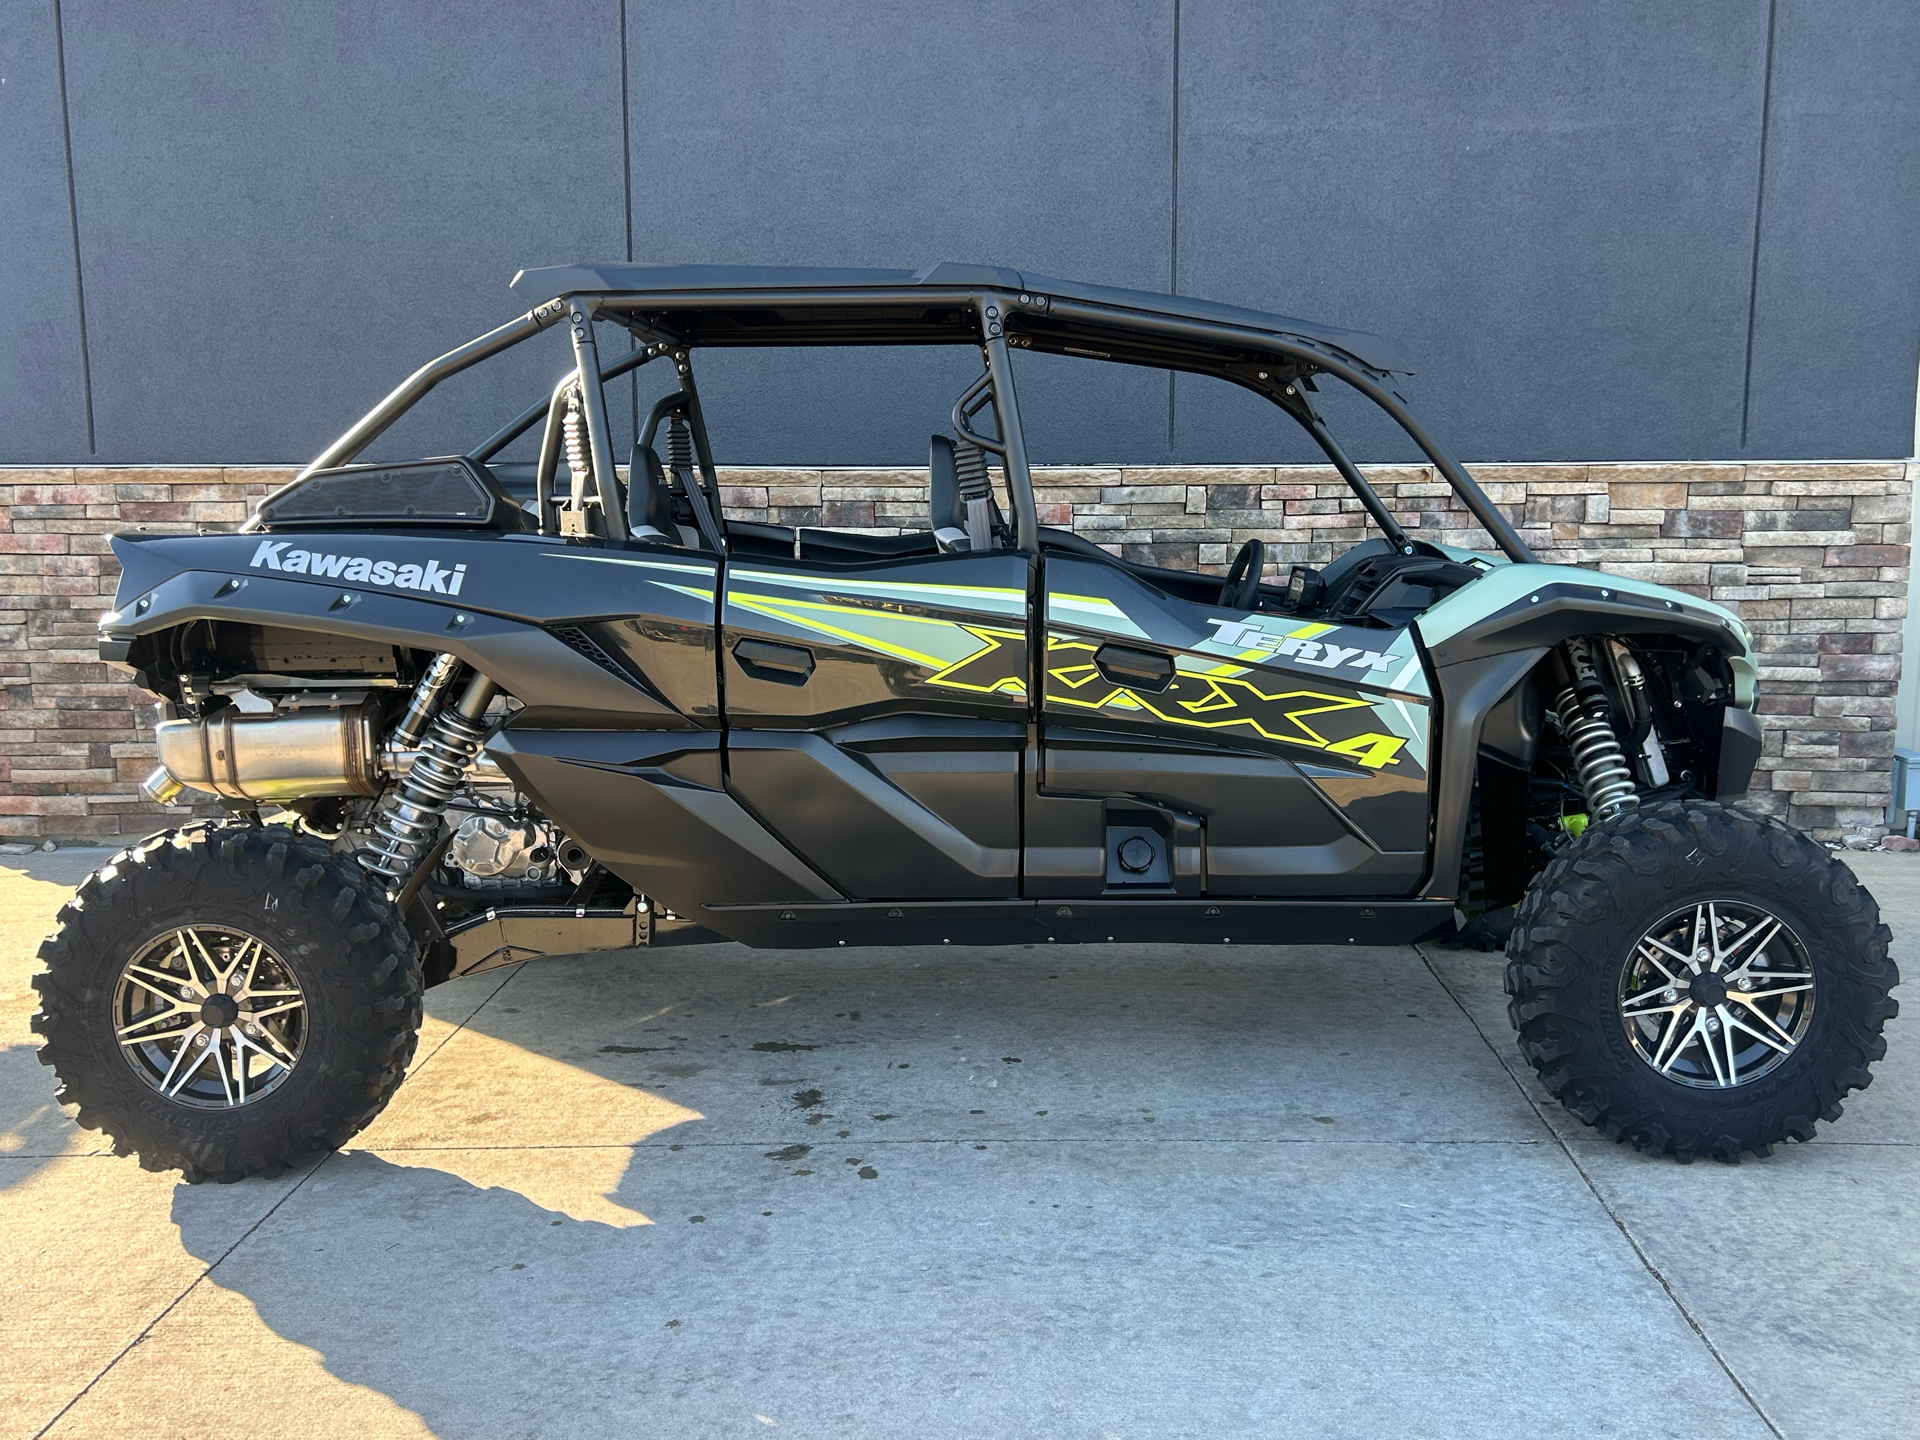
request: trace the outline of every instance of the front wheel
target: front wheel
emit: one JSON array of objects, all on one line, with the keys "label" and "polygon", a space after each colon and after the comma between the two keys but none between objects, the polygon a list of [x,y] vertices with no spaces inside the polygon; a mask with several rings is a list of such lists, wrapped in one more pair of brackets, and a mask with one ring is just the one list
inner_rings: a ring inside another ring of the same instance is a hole
[{"label": "front wheel", "polygon": [[1807,837],[1775,821],[1705,801],[1643,805],[1590,829],[1538,877],[1521,904],[1507,950],[1506,987],[1522,1051],[1552,1093],[1578,1118],[1652,1154],[1670,1152],[1684,1162],[1703,1152],[1734,1163],[1745,1149],[1765,1156],[1782,1139],[1811,1140],[1818,1120],[1837,1121],[1844,1096],[1871,1083],[1870,1065],[1885,1055],[1884,1022],[1899,1011],[1889,992],[1899,980],[1875,903],[1848,868]]},{"label": "front wheel", "polygon": [[190,1181],[275,1173],[298,1156],[337,1147],[379,1113],[398,1085],[414,1052],[423,986],[412,940],[383,892],[354,861],[289,830],[244,826],[197,826],[141,841],[85,881],[39,953],[45,968],[34,980],[42,1004],[33,1025],[45,1039],[39,1058],[57,1072],[60,1101],[77,1105],[79,1124],[107,1133],[117,1153],[136,1152],[147,1169],[180,1169]]}]

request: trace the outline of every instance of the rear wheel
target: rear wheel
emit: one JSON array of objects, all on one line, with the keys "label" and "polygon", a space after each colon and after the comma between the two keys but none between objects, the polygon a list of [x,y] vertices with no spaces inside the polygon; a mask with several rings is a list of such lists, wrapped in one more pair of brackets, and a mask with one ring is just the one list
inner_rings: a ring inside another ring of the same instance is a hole
[{"label": "rear wheel", "polygon": [[81,1125],[106,1132],[118,1153],[136,1152],[147,1169],[179,1169],[191,1180],[276,1172],[298,1156],[339,1146],[380,1112],[404,1076],[420,1021],[421,977],[412,941],[391,904],[358,864],[310,838],[277,828],[214,826],[165,833],[124,852],[83,884],[39,954],[46,968],[34,980],[42,1003],[33,1025],[46,1039],[39,1055],[59,1076],[61,1101],[78,1105]]},{"label": "rear wheel", "polygon": [[1764,1155],[1781,1139],[1810,1140],[1818,1120],[1838,1120],[1844,1095],[1871,1083],[1870,1065],[1886,1053],[1882,1027],[1899,1009],[1888,993],[1898,980],[1876,905],[1849,870],[1813,841],[1780,823],[1708,802],[1690,801],[1642,806],[1589,830],[1540,875],[1521,904],[1508,949],[1509,1012],[1524,1053],[1552,1092],[1580,1119],[1651,1153],[1670,1152],[1683,1161],[1705,1152],[1731,1163],[1746,1149]]}]

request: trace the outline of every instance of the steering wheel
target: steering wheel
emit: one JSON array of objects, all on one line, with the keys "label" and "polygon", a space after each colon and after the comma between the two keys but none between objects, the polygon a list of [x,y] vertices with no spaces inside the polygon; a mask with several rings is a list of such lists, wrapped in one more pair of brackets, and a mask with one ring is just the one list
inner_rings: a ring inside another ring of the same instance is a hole
[{"label": "steering wheel", "polygon": [[1262,541],[1256,538],[1247,540],[1233,559],[1221,589],[1218,604],[1223,608],[1252,612],[1259,607],[1259,587],[1266,563],[1266,547]]}]

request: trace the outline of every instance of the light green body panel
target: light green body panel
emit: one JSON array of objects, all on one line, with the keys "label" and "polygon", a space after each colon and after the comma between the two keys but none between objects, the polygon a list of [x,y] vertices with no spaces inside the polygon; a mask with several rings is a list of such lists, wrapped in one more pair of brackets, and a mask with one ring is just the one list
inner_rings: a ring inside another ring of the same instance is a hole
[{"label": "light green body panel", "polygon": [[[1600,601],[1622,594],[1660,601],[1674,609],[1723,624],[1738,638],[1742,650],[1727,657],[1734,677],[1736,705],[1750,710],[1754,702],[1756,676],[1750,632],[1737,615],[1721,606],[1669,587],[1574,566],[1515,563],[1499,557],[1442,545],[1450,559],[1486,568],[1481,578],[1438,601],[1414,621],[1423,643],[1430,649],[1549,585],[1586,588]],[[1610,619],[1597,625],[1597,633],[1604,633],[1615,624]]]}]

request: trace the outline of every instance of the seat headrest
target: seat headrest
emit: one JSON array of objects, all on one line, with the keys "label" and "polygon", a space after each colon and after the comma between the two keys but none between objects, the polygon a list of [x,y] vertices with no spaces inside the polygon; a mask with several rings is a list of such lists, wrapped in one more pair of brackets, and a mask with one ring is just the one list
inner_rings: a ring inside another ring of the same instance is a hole
[{"label": "seat headrest", "polygon": [[947,436],[936,434],[930,437],[930,486],[929,493],[930,529],[937,532],[945,528],[965,528],[965,509],[960,495],[954,441]]},{"label": "seat headrest", "polygon": [[671,485],[659,456],[652,446],[636,442],[631,453],[628,484],[628,516],[630,529],[637,531],[650,527],[671,538],[677,535],[674,520]]}]

